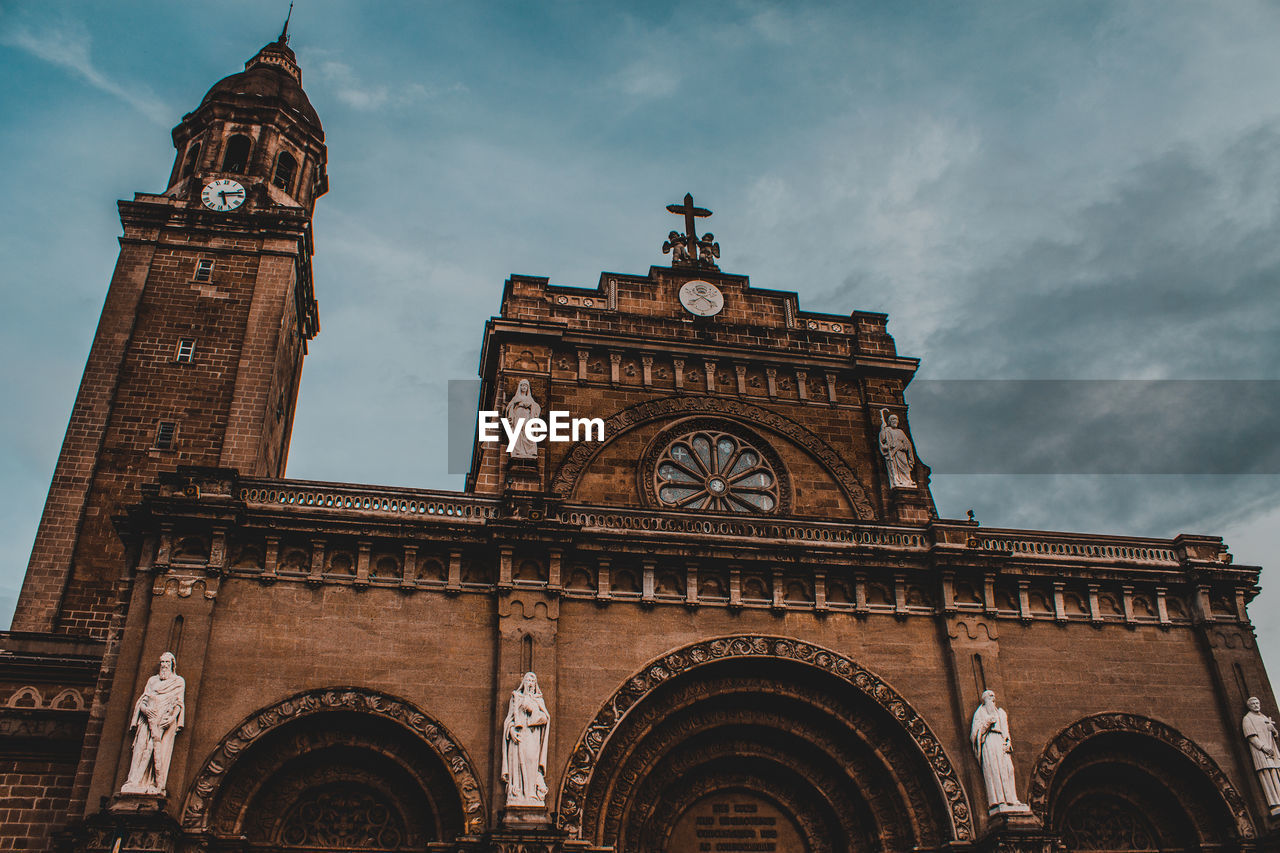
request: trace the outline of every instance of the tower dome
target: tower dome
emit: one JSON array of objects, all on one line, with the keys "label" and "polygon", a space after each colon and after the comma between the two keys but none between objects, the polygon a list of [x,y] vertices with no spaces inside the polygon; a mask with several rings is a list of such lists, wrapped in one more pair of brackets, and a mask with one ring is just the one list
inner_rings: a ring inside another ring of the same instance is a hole
[{"label": "tower dome", "polygon": [[286,42],[283,32],[280,38],[267,44],[245,64],[245,70],[222,79],[211,88],[201,102],[201,107],[214,102],[230,103],[239,106],[264,106],[281,108],[296,115],[323,138],[323,130],[319,117],[301,86],[301,72],[294,53]]},{"label": "tower dome", "polygon": [[201,191],[212,180],[228,180],[239,185],[234,194],[249,206],[299,206],[308,209],[328,188],[323,128],[319,116],[302,88],[302,75],[293,50],[288,46],[287,22],[283,31],[245,63],[244,70],[221,79],[210,88],[197,108],[186,115],[172,133],[177,154],[165,194],[185,198],[195,205],[202,203]]}]

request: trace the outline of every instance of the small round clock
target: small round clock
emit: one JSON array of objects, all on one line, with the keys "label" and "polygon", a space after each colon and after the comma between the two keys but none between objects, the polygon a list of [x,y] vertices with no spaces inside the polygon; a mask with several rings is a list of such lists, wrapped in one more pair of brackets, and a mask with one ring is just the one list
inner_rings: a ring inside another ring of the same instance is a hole
[{"label": "small round clock", "polygon": [[717,314],[724,308],[724,298],[721,292],[714,284],[700,280],[689,280],[679,289],[679,300],[686,310],[697,316],[712,316]]},{"label": "small round clock", "polygon": [[201,195],[204,205],[211,210],[222,212],[234,210],[245,202],[246,194],[245,187],[233,179],[215,179],[205,186]]}]

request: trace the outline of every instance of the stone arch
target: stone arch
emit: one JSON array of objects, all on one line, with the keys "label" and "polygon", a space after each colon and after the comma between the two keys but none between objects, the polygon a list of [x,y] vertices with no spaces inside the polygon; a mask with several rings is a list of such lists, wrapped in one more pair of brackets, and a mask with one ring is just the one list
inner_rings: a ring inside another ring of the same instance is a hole
[{"label": "stone arch", "polygon": [[1241,839],[1255,838],[1257,834],[1245,801],[1216,763],[1200,746],[1171,726],[1144,716],[1128,713],[1103,713],[1080,719],[1061,730],[1046,747],[1035,764],[1028,789],[1028,803],[1049,828],[1057,828],[1063,817],[1059,813],[1065,785],[1071,780],[1062,778],[1092,747],[1105,745],[1119,763],[1128,754],[1153,749],[1156,758],[1181,771],[1194,770],[1199,773],[1178,772],[1178,777],[1189,780],[1198,799],[1206,801],[1196,829],[1203,832],[1205,822],[1216,819]]},{"label": "stone arch", "polygon": [[572,446],[552,477],[550,489],[560,499],[570,499],[580,477],[600,451],[618,436],[636,427],[656,420],[702,414],[713,415],[740,422],[758,429],[767,429],[793,442],[810,454],[830,473],[861,520],[875,520],[876,514],[866,490],[840,454],[818,436],[800,424],[778,413],[740,400],[717,397],[681,395],[646,401],[626,408],[605,420],[604,442],[579,442]]},{"label": "stone arch", "polygon": [[[700,641],[655,658],[614,692],[582,732],[565,767],[557,799],[559,825],[576,837],[599,844],[625,843],[627,849],[651,849],[655,846],[637,835],[658,821],[664,800],[645,790],[651,768],[662,766],[664,776],[703,794],[696,769],[721,762],[726,780],[741,772],[753,773],[751,761],[787,772],[785,762],[771,759],[765,740],[750,737],[750,731],[769,731],[769,740],[790,728],[786,748],[810,752],[816,757],[806,781],[810,808],[794,817],[814,853],[830,847],[822,838],[843,819],[855,825],[860,814],[893,815],[900,819],[889,824],[909,827],[885,849],[928,847],[974,838],[971,808],[957,772],[935,734],[907,701],[882,679],[837,652],[794,639],[756,635],[742,635]],[[864,767],[883,783],[852,794],[821,776],[859,775]],[[804,800],[783,780],[763,796],[778,801]],[[826,725],[854,719],[865,731]],[[742,706],[737,697],[766,697],[756,706]],[[817,723],[800,735],[805,714]]]},{"label": "stone arch", "polygon": [[84,701],[80,692],[72,688],[66,688],[61,691],[49,701],[48,707],[63,710],[84,710]]},{"label": "stone arch", "polygon": [[15,691],[7,700],[6,706],[12,708],[43,708],[44,702],[41,692],[35,687],[31,685],[26,685]]},{"label": "stone arch", "polygon": [[[275,792],[263,792],[264,774],[309,750],[364,750],[377,754],[387,777],[422,782],[426,774],[445,795],[440,808],[451,813],[460,832],[471,834],[483,829],[486,813],[478,775],[469,756],[448,730],[406,700],[366,688],[336,687],[300,692],[248,716],[217,745],[199,770],[183,801],[181,824],[187,833],[208,834],[231,828],[239,833],[250,803],[262,800],[281,810],[286,805],[270,801]],[[409,753],[416,750],[422,760],[415,766]],[[335,778],[329,782],[340,788],[347,780]]]}]

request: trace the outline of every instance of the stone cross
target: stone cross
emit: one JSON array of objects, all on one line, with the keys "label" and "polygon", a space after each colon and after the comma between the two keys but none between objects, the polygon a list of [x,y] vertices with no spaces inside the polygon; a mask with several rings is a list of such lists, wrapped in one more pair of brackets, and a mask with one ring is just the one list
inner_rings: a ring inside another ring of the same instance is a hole
[{"label": "stone cross", "polygon": [[685,249],[684,254],[674,253],[676,239],[674,238],[664,245],[664,253],[669,250],[673,250],[673,261],[678,261],[684,259],[686,263],[692,264],[698,257],[699,242],[695,227],[695,218],[704,218],[713,215],[710,210],[694,206],[692,194],[686,193],[682,204],[667,204],[667,210],[674,214],[683,215],[685,219],[686,231],[684,235],[679,235],[679,242],[683,242]]}]

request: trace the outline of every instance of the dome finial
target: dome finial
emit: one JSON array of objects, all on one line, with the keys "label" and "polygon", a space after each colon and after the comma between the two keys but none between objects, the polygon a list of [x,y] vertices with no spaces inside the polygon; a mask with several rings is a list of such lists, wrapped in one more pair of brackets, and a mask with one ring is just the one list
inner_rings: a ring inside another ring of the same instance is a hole
[{"label": "dome finial", "polygon": [[288,43],[288,27],[291,16],[293,5],[294,5],[293,0],[291,0],[287,15],[280,35],[276,43],[284,45]]}]

